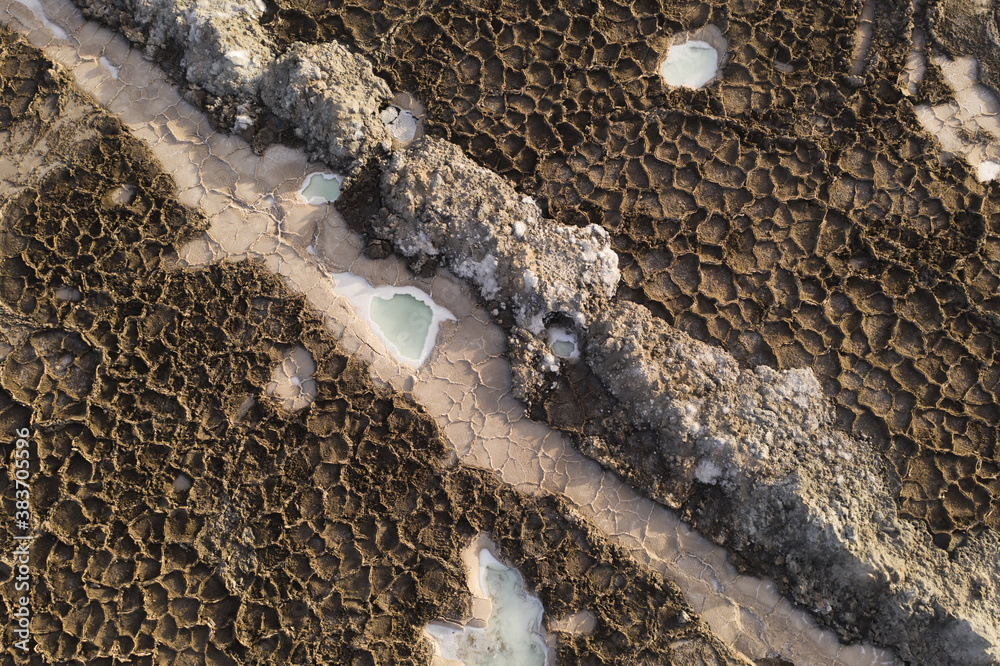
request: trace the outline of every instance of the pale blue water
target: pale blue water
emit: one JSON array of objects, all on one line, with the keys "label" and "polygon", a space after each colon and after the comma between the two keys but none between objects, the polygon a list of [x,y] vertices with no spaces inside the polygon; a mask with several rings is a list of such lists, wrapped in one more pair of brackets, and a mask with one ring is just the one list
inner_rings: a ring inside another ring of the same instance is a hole
[{"label": "pale blue water", "polygon": [[377,325],[385,339],[392,343],[403,356],[417,361],[421,358],[433,318],[432,309],[422,301],[409,294],[395,294],[389,299],[376,296],[372,300],[370,310],[371,320]]}]

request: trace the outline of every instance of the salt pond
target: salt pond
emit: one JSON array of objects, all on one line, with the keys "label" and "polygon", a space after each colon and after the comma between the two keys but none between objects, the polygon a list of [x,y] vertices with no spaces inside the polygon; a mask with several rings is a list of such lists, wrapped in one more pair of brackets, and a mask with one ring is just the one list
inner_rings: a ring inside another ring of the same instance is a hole
[{"label": "salt pond", "polygon": [[553,354],[557,357],[569,360],[575,360],[579,358],[579,351],[576,337],[571,333],[560,327],[552,327],[548,329],[548,341]]},{"label": "salt pond", "polygon": [[334,202],[341,194],[341,178],[335,174],[327,172],[313,172],[305,178],[303,187],[299,191],[299,197],[306,202],[313,205],[320,205]]},{"label": "salt pond", "polygon": [[546,666],[549,652],[541,633],[541,621],[544,610],[539,600],[525,592],[521,576],[517,570],[501,563],[487,547],[466,558],[468,564],[472,564],[468,573],[474,608],[477,602],[488,601],[489,611],[485,626],[475,626],[482,621],[474,619],[464,626],[431,622],[424,630],[434,643],[441,659],[469,666]]},{"label": "salt pond", "polygon": [[364,279],[349,273],[337,273],[332,275],[336,285],[333,291],[349,300],[360,317],[367,321],[372,330],[396,359],[412,367],[420,367],[429,356],[436,340],[441,322],[455,320],[451,312],[435,303],[429,295],[415,287],[399,287],[393,286],[373,287]]},{"label": "salt pond", "polygon": [[682,44],[672,46],[666,58],[660,66],[660,74],[668,85],[677,87],[700,88],[715,78],[718,70],[719,57],[716,49],[706,42],[699,40],[690,40]]},{"label": "salt pond", "polygon": [[433,321],[432,308],[409,293],[397,293],[387,299],[377,296],[372,299],[370,307],[370,317],[388,341],[395,345],[400,354],[411,359],[419,359],[422,355],[430,326]]}]

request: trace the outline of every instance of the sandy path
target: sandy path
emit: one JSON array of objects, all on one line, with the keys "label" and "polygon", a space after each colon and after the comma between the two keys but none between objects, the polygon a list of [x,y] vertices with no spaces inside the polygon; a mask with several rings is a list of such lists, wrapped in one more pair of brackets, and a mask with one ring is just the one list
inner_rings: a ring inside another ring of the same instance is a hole
[{"label": "sandy path", "polygon": [[[375,377],[410,395],[436,419],[462,461],[493,470],[524,492],[562,494],[590,521],[631,553],[642,564],[674,581],[713,632],[748,657],[780,656],[797,664],[887,664],[896,662],[891,653],[861,646],[842,647],[832,632],[819,630],[811,616],[780,597],[771,582],[739,575],[727,560],[725,551],[687,528],[672,511],[647,500],[577,452],[566,437],[525,417],[523,407],[510,396],[510,370],[503,356],[504,334],[475,303],[463,284],[441,275],[429,281],[415,279],[395,257],[374,262],[361,256],[362,239],[351,232],[331,206],[315,207],[299,202],[296,195],[306,174],[322,168],[309,163],[301,152],[277,146],[257,157],[241,139],[215,132],[202,113],[181,99],[177,90],[121,36],[84,19],[73,5],[55,0],[44,0],[33,9],[9,0],[0,0],[0,21],[22,34],[70,71],[80,86],[121,119],[135,135],[147,142],[177,184],[182,202],[201,208],[213,221],[209,232],[183,249],[181,261],[194,269],[215,261],[260,258],[273,271],[286,277],[290,287],[305,294],[346,349],[369,363]],[[413,285],[426,290],[459,321],[445,324],[430,360],[418,372],[396,363],[345,300],[335,295],[329,273],[347,270],[377,285]],[[321,239],[329,264],[321,267],[309,249],[319,224],[328,225]],[[66,40],[53,36],[52,24],[67,34]]]}]

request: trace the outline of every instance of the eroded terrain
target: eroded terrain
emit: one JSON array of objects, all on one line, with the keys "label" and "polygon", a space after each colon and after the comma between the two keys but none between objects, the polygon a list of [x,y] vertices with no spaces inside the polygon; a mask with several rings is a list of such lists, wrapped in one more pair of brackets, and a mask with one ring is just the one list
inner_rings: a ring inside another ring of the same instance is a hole
[{"label": "eroded terrain", "polygon": [[[466,5],[386,3],[377,9],[353,1],[316,3],[281,0],[265,23],[276,42],[343,40],[365,53],[395,88],[412,91],[427,103],[429,131],[453,140],[480,163],[512,179],[523,192],[535,195],[551,217],[566,224],[599,223],[612,233],[625,281],[624,293],[692,337],[726,347],[742,364],[812,369],[837,405],[838,424],[886,452],[902,480],[899,501],[904,512],[927,522],[941,547],[952,549],[966,532],[1000,527],[1000,468],[996,446],[1000,406],[997,331],[1000,243],[995,192],[979,183],[975,169],[956,161],[944,168],[906,99],[908,42],[893,37],[926,20],[906,3],[877,3],[859,71],[851,75],[856,29],[861,23],[861,4],[816,3],[769,6],[747,3],[498,3]],[[573,372],[556,379],[558,387],[531,395],[534,413],[591,442],[589,452],[626,474],[642,468],[651,451],[630,445],[644,434],[601,423],[592,380]],[[670,89],[656,73],[672,36],[707,24],[722,28],[731,46],[717,82],[702,90]],[[915,100],[941,102],[948,90],[934,72],[919,84]]]},{"label": "eroded terrain", "polygon": [[[6,29],[0,35],[4,104],[17,112],[3,119],[5,164],[18,150],[23,171],[3,175],[1,244],[4,355],[0,382],[4,433],[30,423],[38,469],[32,497],[38,537],[31,550],[33,628],[37,657],[47,663],[427,663],[430,647],[418,634],[427,621],[441,617],[460,621],[469,611],[460,551],[480,531],[488,531],[555,618],[586,609],[597,619],[592,633],[559,633],[559,658],[566,663],[639,663],[707,659],[717,663],[742,663],[696,619],[676,588],[592,531],[562,500],[525,496],[484,471],[444,463],[449,448],[432,420],[410,400],[374,382],[366,364],[342,349],[313,310],[260,263],[238,262],[185,271],[176,260],[177,249],[208,226],[203,214],[178,202],[174,184],[146,146],[76,89],[64,72]],[[284,410],[280,399],[267,397],[267,382],[297,344],[315,358],[315,399],[306,416]],[[12,568],[2,563],[4,605],[10,611]],[[11,545],[11,527],[4,523],[2,542]],[[9,500],[13,484],[4,476],[3,495]],[[61,298],[70,284],[81,298]],[[12,647],[4,653],[5,664],[18,659]]]},{"label": "eroded terrain", "polygon": [[[467,295],[440,278],[416,282],[460,317],[454,333],[445,327],[440,355],[416,376],[386,360],[382,344],[351,320],[350,308],[332,296],[330,273],[342,270],[360,271],[376,284],[411,283],[397,262],[373,262],[358,255],[363,244],[340,228],[330,226],[288,203],[307,172],[305,162],[291,153],[271,149],[257,162],[243,146],[218,133],[183,104],[175,91],[146,77],[149,70],[134,53],[105,41],[82,40],[77,54],[52,44],[76,77],[147,142],[177,180],[180,200],[203,209],[211,223],[206,233],[179,249],[182,262],[193,269],[221,260],[259,258],[267,269],[287,278],[288,287],[305,294],[309,304],[326,317],[326,324],[346,350],[372,362],[373,375],[411,393],[429,411],[461,458],[494,470],[521,490],[542,489],[563,494],[584,516],[652,569],[675,577],[693,605],[723,639],[750,656],[783,655],[796,661],[825,663],[836,654],[848,661],[865,659],[865,651],[847,654],[810,629],[800,635],[792,616],[774,605],[773,591],[751,579],[733,578],[717,554],[685,536],[672,517],[575,455],[563,440],[525,420],[507,395],[511,387],[499,355],[503,335],[484,325],[488,315],[468,307]],[[623,457],[608,433],[619,429],[616,421],[595,422],[596,406],[614,411],[616,405],[580,364],[568,364],[588,398],[563,393],[561,405],[544,392],[531,396],[535,414],[577,435],[585,424],[585,449],[600,459],[610,440],[612,453],[604,462],[616,466],[657,496],[635,461]],[[270,361],[267,377],[278,386],[264,391],[285,399],[281,386],[302,397],[308,392],[296,369],[282,370],[294,355],[289,347]],[[53,17],[73,34],[83,28],[55,3],[48,3],[49,15],[43,22],[58,36]],[[225,96],[203,98],[191,96],[228,125]],[[280,120],[257,118],[259,132],[251,137],[259,150],[269,143],[260,137],[281,124]],[[938,533],[938,544],[954,549],[968,525]],[[57,297],[72,303],[86,297],[73,283],[56,286]],[[129,201],[135,186],[127,183],[109,193],[111,202]],[[237,421],[254,409],[255,399],[246,396],[233,411]],[[311,258],[318,248],[308,245],[316,226],[336,230],[318,235],[320,263]],[[907,593],[899,581],[886,581],[888,594]],[[704,467],[695,476],[709,484],[716,473]],[[877,50],[885,40],[877,21],[873,42]],[[16,25],[32,14],[15,4]],[[712,494],[700,493],[694,506],[711,504]],[[791,64],[775,60],[775,68],[788,75]],[[836,609],[836,618],[851,617],[852,609]],[[54,363],[55,372],[63,372],[65,354]],[[34,43],[49,44],[47,37],[33,33]],[[248,130],[239,114],[232,128]],[[378,257],[380,246],[369,244],[369,254]],[[952,501],[940,488],[937,499]],[[898,646],[898,637],[881,637]],[[193,129],[178,131],[189,120]],[[698,579],[710,589],[700,592]],[[565,373],[552,378],[565,383]],[[848,625],[846,636],[857,635]],[[512,387],[523,394],[524,385]]]}]

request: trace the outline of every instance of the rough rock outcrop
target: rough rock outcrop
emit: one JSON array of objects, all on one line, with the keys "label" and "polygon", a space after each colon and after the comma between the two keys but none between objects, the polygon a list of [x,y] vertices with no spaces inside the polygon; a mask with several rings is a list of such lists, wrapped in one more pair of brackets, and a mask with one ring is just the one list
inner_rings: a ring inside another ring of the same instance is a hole
[{"label": "rough rock outcrop", "polygon": [[990,532],[970,541],[954,560],[932,542],[931,535],[916,522],[899,518],[885,462],[866,444],[835,428],[833,410],[811,371],[799,369],[779,372],[765,366],[742,370],[725,351],[698,341],[655,320],[646,309],[626,302],[616,303],[587,330],[585,356],[592,369],[642,424],[658,431],[665,458],[673,460],[672,472],[701,487],[692,519],[699,528],[778,579],[787,581],[797,601],[807,605],[849,638],[861,637],[894,647],[905,660],[923,664],[995,664],[1000,637],[995,609],[1000,607],[996,565],[1000,558],[1000,544]]},{"label": "rough rock outcrop", "polygon": [[560,313],[581,327],[592,321],[600,305],[613,295],[620,278],[616,254],[610,249],[608,232],[596,225],[578,228],[559,225],[545,219],[533,199],[519,195],[506,179],[475,164],[453,144],[423,136],[408,149],[394,152],[386,165],[380,183],[385,214],[371,224],[378,235],[393,242],[399,251],[419,265],[432,258],[475,285],[483,299],[510,313],[514,325],[537,335],[543,331],[547,318]]},{"label": "rough rock outcrop", "polygon": [[124,31],[131,40],[144,43],[147,55],[169,66],[169,58],[157,57],[166,54],[183,54],[174,75],[182,77],[188,86],[217,98],[213,105],[230,111],[219,113],[235,132],[252,129],[261,115],[272,114],[282,122],[293,126],[295,135],[304,141],[313,156],[349,173],[374,155],[388,150],[392,142],[379,114],[392,100],[388,85],[373,73],[370,63],[336,43],[309,46],[298,43],[279,57],[259,21],[265,9],[263,2],[238,3],[231,0],[185,0],[144,3],[133,0],[80,0],[86,15],[97,17]]},{"label": "rough rock outcrop", "polygon": [[273,63],[264,78],[262,100],[270,110],[294,125],[297,134],[306,140],[312,151],[329,163],[339,165],[350,164],[360,157],[388,148],[391,139],[379,112],[389,104],[392,94],[386,82],[374,74],[370,63],[336,42],[323,45],[295,45]]}]

